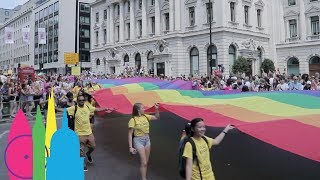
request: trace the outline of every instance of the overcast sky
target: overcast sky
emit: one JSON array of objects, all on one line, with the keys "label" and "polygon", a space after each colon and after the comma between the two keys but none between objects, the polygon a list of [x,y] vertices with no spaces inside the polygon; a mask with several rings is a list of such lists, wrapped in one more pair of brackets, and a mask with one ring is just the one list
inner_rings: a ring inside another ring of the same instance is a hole
[{"label": "overcast sky", "polygon": [[0,5],[0,9],[1,8],[11,9],[18,5],[21,5],[28,1],[29,0],[0,0],[1,1]]}]

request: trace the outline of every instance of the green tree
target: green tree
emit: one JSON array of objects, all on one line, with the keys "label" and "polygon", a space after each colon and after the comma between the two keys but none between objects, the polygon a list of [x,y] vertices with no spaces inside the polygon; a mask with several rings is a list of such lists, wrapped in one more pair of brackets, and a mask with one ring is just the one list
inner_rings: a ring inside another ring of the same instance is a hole
[{"label": "green tree", "polygon": [[264,60],[261,65],[261,68],[260,69],[264,71],[266,73],[271,72],[269,71],[274,72],[275,72],[275,68],[274,63],[272,60],[268,59],[264,59]]},{"label": "green tree", "polygon": [[241,56],[234,62],[234,63],[232,67],[232,72],[235,74],[239,74],[237,73],[241,74],[244,73],[248,74],[250,70],[250,64],[246,58]]}]

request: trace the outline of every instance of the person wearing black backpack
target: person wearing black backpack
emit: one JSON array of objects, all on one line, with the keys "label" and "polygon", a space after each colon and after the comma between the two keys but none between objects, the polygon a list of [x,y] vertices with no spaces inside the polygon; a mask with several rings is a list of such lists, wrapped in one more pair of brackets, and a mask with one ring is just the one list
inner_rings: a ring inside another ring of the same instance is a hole
[{"label": "person wearing black backpack", "polygon": [[149,134],[149,127],[150,129],[149,121],[152,120],[156,120],[160,118],[159,109],[158,111],[159,105],[157,104],[154,105],[155,111],[155,115],[153,116],[154,115],[145,114],[143,104],[139,103],[135,103],[133,107],[132,116],[128,124],[129,129],[128,133],[129,153],[134,154],[138,153],[140,157],[140,166],[141,180],[147,180],[146,175],[147,177],[147,169],[150,153],[151,148],[151,144]]},{"label": "person wearing black backpack", "polygon": [[233,126],[229,125],[214,139],[206,136],[205,135],[206,128],[203,119],[199,118],[194,118],[186,127],[186,136],[181,140],[180,149],[179,170],[180,176],[188,180],[215,180],[214,175],[211,164],[210,157],[210,150],[213,145],[219,145],[225,136],[228,132],[230,130],[234,128]]}]

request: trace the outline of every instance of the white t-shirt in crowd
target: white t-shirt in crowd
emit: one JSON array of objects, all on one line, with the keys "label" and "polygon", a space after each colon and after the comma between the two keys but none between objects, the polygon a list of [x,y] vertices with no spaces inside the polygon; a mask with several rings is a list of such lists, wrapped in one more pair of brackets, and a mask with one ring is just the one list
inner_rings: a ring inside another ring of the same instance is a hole
[{"label": "white t-shirt in crowd", "polygon": [[285,84],[279,84],[277,85],[277,89],[280,91],[285,91],[289,89],[289,87],[287,83],[283,83]]}]

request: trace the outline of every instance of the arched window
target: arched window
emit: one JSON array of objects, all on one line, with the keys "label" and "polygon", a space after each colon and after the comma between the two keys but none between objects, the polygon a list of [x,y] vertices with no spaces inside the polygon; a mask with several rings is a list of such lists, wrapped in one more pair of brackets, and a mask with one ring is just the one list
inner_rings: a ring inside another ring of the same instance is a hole
[{"label": "arched window", "polygon": [[100,60],[99,57],[96,61],[96,69],[98,69],[98,67],[100,64]]},{"label": "arched window", "polygon": [[135,57],[135,65],[139,70],[141,67],[141,57],[140,53],[137,53]]},{"label": "arched window", "polygon": [[128,65],[129,61],[129,56],[126,54],[124,57],[124,66],[127,65]]},{"label": "arched window", "polygon": [[293,57],[289,59],[287,63],[288,75],[293,75],[291,74],[298,75],[299,75],[299,60],[297,58]]},{"label": "arched window", "polygon": [[234,45],[230,45],[229,48],[229,62],[230,70],[231,70],[234,63],[236,59],[236,49]]},{"label": "arched window", "polygon": [[258,60],[258,64],[257,67],[258,65],[257,69],[260,70],[257,72],[260,72],[261,67],[263,60],[263,54],[261,53],[263,53],[261,48],[259,46],[257,49]]},{"label": "arched window", "polygon": [[147,65],[149,73],[152,74],[154,71],[154,60],[153,53],[154,52],[150,51],[147,56]]},{"label": "arched window", "polygon": [[96,61],[96,64],[97,66],[100,65],[100,61],[99,57]]},{"label": "arched window", "polygon": [[213,46],[209,46],[207,50],[208,70],[208,74],[211,74],[212,73],[212,69],[210,68],[214,68],[217,67],[217,50],[216,46],[212,45]]},{"label": "arched window", "polygon": [[314,56],[310,58],[309,63],[309,75],[316,75],[314,74],[318,72],[319,74],[320,72],[320,57],[316,56]]},{"label": "arched window", "polygon": [[190,71],[191,75],[199,74],[199,52],[197,48],[195,47],[193,47],[190,52]]},{"label": "arched window", "polygon": [[310,60],[310,64],[320,64],[320,58],[317,56],[313,56]]}]

